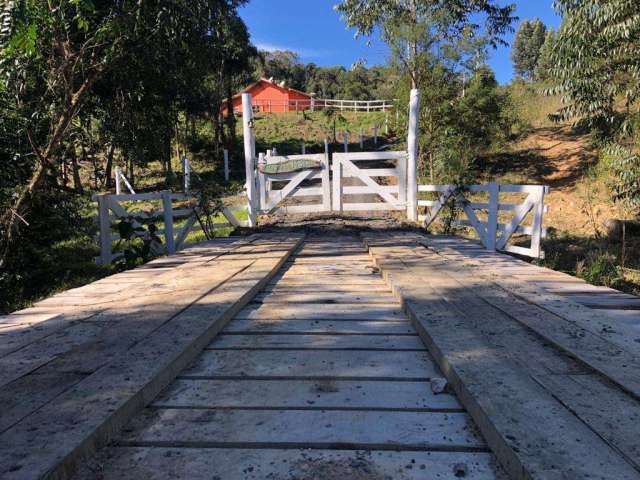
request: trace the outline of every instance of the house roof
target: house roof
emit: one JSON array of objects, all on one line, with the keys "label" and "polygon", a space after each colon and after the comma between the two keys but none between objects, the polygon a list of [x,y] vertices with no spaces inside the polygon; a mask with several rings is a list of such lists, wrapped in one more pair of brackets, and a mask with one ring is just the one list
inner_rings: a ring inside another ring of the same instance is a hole
[{"label": "house roof", "polygon": [[267,83],[272,86],[278,89],[283,91],[294,92],[303,95],[307,97],[311,97],[309,94],[289,87],[283,87],[279,85],[273,81],[265,78],[261,78],[261,79],[251,84],[244,89],[240,92],[233,96],[232,98],[236,98],[240,97],[243,93],[247,93],[252,89],[262,83]]}]

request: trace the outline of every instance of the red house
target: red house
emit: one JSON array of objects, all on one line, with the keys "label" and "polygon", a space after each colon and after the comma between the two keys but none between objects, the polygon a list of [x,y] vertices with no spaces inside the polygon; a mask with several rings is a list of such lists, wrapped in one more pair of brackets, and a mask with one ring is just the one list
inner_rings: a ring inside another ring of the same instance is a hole
[{"label": "red house", "polygon": [[[234,113],[242,113],[242,93],[251,93],[254,111],[272,113],[293,112],[298,111],[307,110],[312,108],[312,95],[285,86],[284,83],[278,84],[271,80],[263,78],[249,86],[237,94],[232,98]],[[223,112],[226,113],[226,107]]]}]

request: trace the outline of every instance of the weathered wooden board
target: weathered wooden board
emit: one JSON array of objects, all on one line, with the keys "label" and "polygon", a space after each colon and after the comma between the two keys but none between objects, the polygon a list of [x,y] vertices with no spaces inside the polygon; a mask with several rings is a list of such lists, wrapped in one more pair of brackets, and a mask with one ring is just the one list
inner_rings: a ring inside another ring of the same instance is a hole
[{"label": "weathered wooden board", "polygon": [[[251,266],[223,284],[200,298],[131,349],[16,424],[0,435],[0,475],[3,479],[52,477],[62,478],[72,472],[79,458],[106,442],[141,408],[155,397],[200,352],[237,312],[245,304],[257,293],[286,259],[288,252],[284,252],[278,259],[270,258],[253,262]],[[288,246],[290,252],[300,242],[300,237],[281,238],[280,247]],[[220,267],[211,263],[212,270]]]},{"label": "weathered wooden board", "polygon": [[107,479],[134,480],[201,479],[247,480],[252,479],[317,479],[330,480],[365,479],[370,480],[389,479],[416,480],[461,478],[462,466],[466,472],[464,478],[475,480],[506,480],[495,466],[490,454],[461,452],[414,452],[334,450],[221,449],[195,448],[126,448],[118,447],[109,449],[102,458],[97,459],[84,467],[77,479],[82,480],[94,480],[100,477]]},{"label": "weathered wooden board", "polygon": [[435,366],[426,352],[378,351],[369,352],[363,351],[265,351],[237,350],[235,351],[206,351],[201,354],[191,367],[184,371],[181,375],[188,378],[195,377],[260,377],[325,378],[375,378],[408,379],[415,378],[422,379],[438,376]]},{"label": "weathered wooden board", "polygon": [[341,275],[323,275],[319,274],[309,275],[289,275],[277,277],[269,284],[283,286],[307,285],[311,282],[315,285],[377,285],[385,285],[379,275],[373,273],[366,275],[351,275],[347,274]]},{"label": "weathered wooden board", "polygon": [[406,318],[400,308],[395,304],[388,304],[365,305],[359,304],[331,304],[319,306],[312,304],[290,304],[286,305],[270,304],[257,304],[249,306],[238,314],[237,319],[262,319],[266,318],[279,319],[300,319],[311,320],[318,319],[329,320],[333,319],[354,320],[398,320]]},{"label": "weathered wooden board", "polygon": [[270,320],[266,319],[254,320],[242,320],[236,319],[228,325],[224,332],[229,333],[290,333],[294,334],[307,333],[338,334],[347,334],[390,335],[407,334],[416,335],[415,330],[408,321],[361,321],[355,320],[351,321],[311,320]]},{"label": "weathered wooden board", "polygon": [[463,413],[411,412],[393,412],[298,410],[237,410],[147,409],[133,421],[130,427],[133,431],[126,434],[119,444],[137,446],[141,445],[211,447],[226,446],[308,448],[330,448],[335,445],[348,445],[356,449],[402,449],[435,450],[446,448],[485,450],[485,443],[476,433],[468,416]]},{"label": "weathered wooden board", "polygon": [[311,278],[306,284],[301,283],[291,284],[283,280],[278,284],[268,286],[262,291],[266,294],[270,293],[279,294],[292,294],[296,293],[305,294],[311,293],[318,294],[341,293],[365,293],[378,295],[379,294],[388,294],[390,291],[387,285],[384,284],[382,280],[378,281],[359,284],[343,284],[341,281],[330,284],[318,284],[314,283],[315,279]]},{"label": "weathered wooden board", "polygon": [[640,403],[622,392],[612,388],[605,380],[596,375],[550,375],[535,378],[572,412],[588,425],[623,455],[626,460],[640,470],[640,436],[638,430],[640,423]]},{"label": "weathered wooden board", "polygon": [[[515,478],[639,478],[639,473],[605,442],[513,362],[503,346],[493,345],[476,330],[474,323],[465,318],[466,314],[473,313],[473,307],[455,304],[455,300],[436,300],[428,296],[428,284],[415,281],[424,277],[424,272],[413,273],[414,253],[409,247],[404,254],[411,262],[403,266],[396,249],[395,255],[375,246],[375,239],[369,239],[373,255],[382,259],[380,266],[403,300],[406,309],[416,323],[419,332],[442,369],[454,386],[462,403],[469,411],[506,469]],[[391,262],[384,262],[386,256],[394,257]]]},{"label": "weathered wooden board", "polygon": [[400,381],[358,381],[332,380],[316,381],[300,380],[296,381],[286,380],[192,380],[182,379],[175,382],[153,402],[152,406],[166,408],[269,408],[316,409],[368,409],[395,410],[399,409],[418,410],[460,410],[462,407],[452,394],[433,394],[428,382]]},{"label": "weathered wooden board", "polygon": [[368,335],[297,335],[255,334],[253,335],[220,335],[206,348],[211,349],[300,349],[369,350],[425,350],[424,346],[418,336]]},{"label": "weathered wooden board", "polygon": [[261,294],[256,297],[255,302],[267,304],[276,303],[282,304],[303,303],[338,304],[344,303],[351,304],[360,303],[368,305],[373,304],[393,304],[395,300],[390,291],[373,293],[357,292],[326,292],[320,289],[315,293],[302,292],[280,293],[268,292]]}]

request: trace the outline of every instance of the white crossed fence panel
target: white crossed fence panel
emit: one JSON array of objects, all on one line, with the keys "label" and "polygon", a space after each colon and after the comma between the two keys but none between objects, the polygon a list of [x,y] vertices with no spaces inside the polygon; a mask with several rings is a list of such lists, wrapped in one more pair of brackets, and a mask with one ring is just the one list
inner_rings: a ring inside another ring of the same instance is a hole
[{"label": "white crossed fence panel", "polygon": [[[455,201],[455,205],[463,211],[467,218],[462,220],[454,220],[453,224],[472,227],[485,248],[493,251],[500,250],[536,258],[544,258],[544,253],[541,249],[541,241],[546,235],[546,229],[542,226],[545,212],[544,197],[549,191],[549,187],[541,185],[502,185],[492,183],[485,185],[473,185],[461,187],[454,185],[418,185],[418,192],[438,192],[438,200],[418,200],[418,206],[426,209],[426,215],[419,215],[418,220],[428,227],[437,219],[443,208],[450,201]],[[531,236],[530,248],[513,245],[508,243],[516,233]],[[522,203],[506,203],[500,201],[500,194],[527,194]],[[488,202],[474,202],[469,196],[487,192],[489,196]],[[486,220],[481,220],[478,212],[486,212]],[[529,225],[524,224],[530,219]]]},{"label": "white crossed fence panel", "polygon": [[[100,256],[94,259],[98,264],[108,264],[121,257],[122,253],[113,251],[113,244],[121,240],[120,236],[111,227],[123,219],[131,219],[131,223],[134,228],[140,228],[145,220],[156,221],[165,225],[156,231],[156,235],[164,237],[164,251],[155,253],[165,253],[172,254],[181,249],[184,245],[189,233],[202,228],[197,222],[197,217],[193,207],[173,209],[173,201],[181,201],[194,200],[194,197],[180,193],[174,193],[167,191],[136,194],[107,194],[93,196],[98,203],[98,213]],[[228,223],[213,224],[211,228],[224,228],[245,226],[245,222],[239,221],[235,216],[232,209],[226,206],[220,211]],[[135,202],[144,202],[146,206],[151,202],[158,202],[158,208],[150,211],[135,210]],[[186,219],[183,225],[176,227],[176,220],[180,221]],[[130,211],[123,203],[133,207]]]},{"label": "white crossed fence panel", "polygon": [[[320,168],[311,168],[289,173],[262,173],[259,168],[256,172],[258,185],[259,203],[259,211],[264,214],[283,213],[307,213],[327,211],[331,211],[331,195],[329,162],[328,155],[324,154],[292,155],[288,156],[265,156],[261,154],[258,163],[272,166],[298,160],[309,160],[317,162]],[[274,185],[283,185],[277,189],[273,189]],[[304,183],[314,182],[310,186]]]},{"label": "white crossed fence panel", "polygon": [[[406,210],[407,152],[400,151],[382,152],[333,153],[333,190],[332,195],[334,211]],[[375,195],[377,202],[359,202],[349,201],[349,198],[356,195],[361,196],[365,195],[370,196]],[[381,163],[394,165],[380,167]],[[360,185],[353,185],[359,181]]]}]

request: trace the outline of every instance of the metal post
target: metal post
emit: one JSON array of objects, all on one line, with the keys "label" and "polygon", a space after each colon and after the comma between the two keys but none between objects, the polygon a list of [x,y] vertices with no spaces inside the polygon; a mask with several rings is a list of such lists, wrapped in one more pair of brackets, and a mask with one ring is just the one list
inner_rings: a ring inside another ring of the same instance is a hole
[{"label": "metal post", "polygon": [[409,221],[417,221],[417,171],[418,149],[418,123],[420,95],[419,90],[412,88],[410,98],[410,109],[408,135],[408,143],[407,186],[407,217]]},{"label": "metal post", "polygon": [[301,144],[301,151],[302,155],[305,155],[306,153],[306,146],[304,140]]},{"label": "metal post", "polygon": [[223,149],[224,165],[224,178],[227,183],[229,180],[229,153],[227,149]]},{"label": "metal post", "polygon": [[253,228],[256,224],[256,189],[254,173],[255,167],[255,145],[252,103],[252,98],[250,93],[242,93],[243,117],[243,129],[246,179],[245,186],[248,202],[248,226]]},{"label": "metal post", "polygon": [[364,136],[363,129],[361,126],[360,131],[360,149],[363,150],[364,148]]},{"label": "metal post", "polygon": [[374,145],[376,145],[377,147],[378,141],[378,127],[377,125],[373,127],[374,133]]},{"label": "metal post", "polygon": [[343,134],[344,152],[347,153],[348,153],[349,136],[348,132],[344,131]]}]

